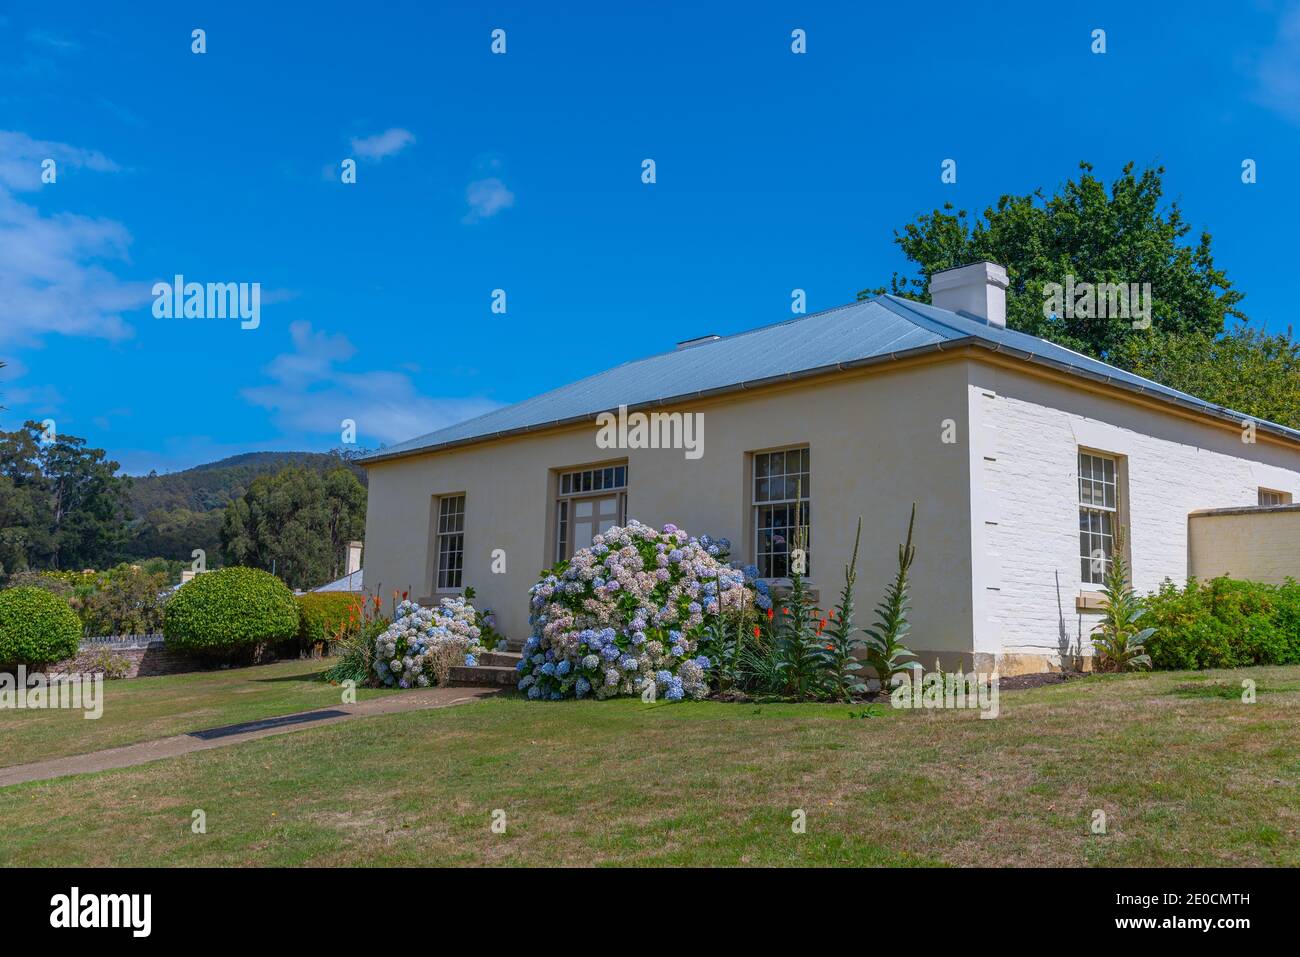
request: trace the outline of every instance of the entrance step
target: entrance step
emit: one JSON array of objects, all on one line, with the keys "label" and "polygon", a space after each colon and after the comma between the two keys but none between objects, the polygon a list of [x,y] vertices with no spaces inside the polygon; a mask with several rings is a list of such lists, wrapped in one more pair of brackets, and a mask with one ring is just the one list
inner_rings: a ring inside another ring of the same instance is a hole
[{"label": "entrance step", "polygon": [[477,666],[453,666],[450,670],[448,685],[456,687],[515,687],[519,679],[515,666],[485,665]]},{"label": "entrance step", "polygon": [[477,659],[480,666],[495,666],[515,668],[521,659],[521,654],[513,652],[499,652],[491,651],[480,654]]}]

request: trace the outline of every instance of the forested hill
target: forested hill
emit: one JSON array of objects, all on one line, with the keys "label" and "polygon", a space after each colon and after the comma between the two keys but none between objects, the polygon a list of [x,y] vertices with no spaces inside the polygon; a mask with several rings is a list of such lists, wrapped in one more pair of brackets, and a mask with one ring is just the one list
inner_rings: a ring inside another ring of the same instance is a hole
[{"label": "forested hill", "polygon": [[[331,453],[273,451],[243,453],[174,473],[133,476],[129,493],[133,515],[142,517],[155,510],[183,509],[200,512],[223,508],[233,498],[243,493],[252,479],[259,475],[277,472],[288,466],[299,465],[325,470],[340,463],[339,455]],[[353,464],[353,469],[362,484],[366,483],[365,470]]]},{"label": "forested hill", "polygon": [[249,452],[174,473],[131,477],[128,494],[133,518],[129,526],[128,556],[134,560],[158,556],[189,562],[193,548],[204,548],[211,564],[217,564],[221,553],[220,534],[226,504],[244,494],[254,479],[261,475],[277,473],[289,466],[303,466],[325,472],[341,464],[348,464],[364,487],[366,480],[365,470],[335,453],[295,452]]}]

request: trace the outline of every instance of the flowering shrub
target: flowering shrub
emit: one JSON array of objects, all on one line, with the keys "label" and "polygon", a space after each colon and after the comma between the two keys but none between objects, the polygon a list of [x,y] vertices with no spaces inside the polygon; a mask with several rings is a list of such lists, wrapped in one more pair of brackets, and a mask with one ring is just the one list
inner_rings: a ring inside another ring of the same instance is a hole
[{"label": "flowering shrub", "polygon": [[475,622],[475,609],[462,598],[443,598],[438,608],[427,608],[406,599],[396,606],[394,621],[375,638],[374,672],[383,685],[406,688],[445,684],[451,667],[458,664],[477,665],[477,657],[485,650],[479,642],[480,631]]},{"label": "flowering shrub", "polygon": [[556,699],[640,694],[653,682],[657,695],[672,701],[706,696],[709,659],[696,653],[698,642],[709,626],[719,624],[721,616],[747,607],[752,598],[742,571],[725,565],[729,544],[725,539],[693,538],[669,523],[659,532],[635,521],[594,537],[591,547],[577,551],[570,561],[558,564],[530,589],[534,633],[525,644],[518,687],[532,698]]}]

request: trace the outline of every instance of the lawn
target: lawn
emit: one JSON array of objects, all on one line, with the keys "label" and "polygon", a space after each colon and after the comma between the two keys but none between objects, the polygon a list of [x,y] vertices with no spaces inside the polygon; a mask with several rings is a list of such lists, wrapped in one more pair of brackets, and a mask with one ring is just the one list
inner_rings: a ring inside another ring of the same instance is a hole
[{"label": "lawn", "polygon": [[[0,863],[37,865],[910,865],[1300,865],[1300,667],[1088,678],[1060,685],[1001,694],[1001,718],[981,721],[975,713],[878,710],[876,718],[842,705],[644,704],[638,700],[544,703],[501,697],[445,709],[360,719],[120,770],[0,789]],[[1258,682],[1258,702],[1242,703],[1238,687],[1245,676]],[[192,810],[205,811],[207,834],[191,833]],[[806,813],[806,833],[791,833],[792,811]],[[1095,809],[1106,812],[1106,834],[1091,831]],[[505,833],[490,829],[495,809],[505,811]]]},{"label": "lawn", "polygon": [[[88,721],[80,710],[0,710],[0,767],[89,752],[219,726],[340,704],[342,690],[314,678],[330,664],[319,660],[299,660],[254,667],[105,682],[103,715]],[[391,692],[358,689],[358,699]]]}]

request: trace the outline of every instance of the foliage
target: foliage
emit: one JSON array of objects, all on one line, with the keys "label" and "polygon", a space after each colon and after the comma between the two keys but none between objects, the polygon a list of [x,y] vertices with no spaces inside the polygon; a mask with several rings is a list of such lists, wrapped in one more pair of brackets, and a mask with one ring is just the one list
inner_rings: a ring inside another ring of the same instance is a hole
[{"label": "foliage", "polygon": [[738,612],[752,600],[742,572],[724,565],[730,543],[705,536],[696,539],[669,523],[660,532],[635,521],[593,537],[592,545],[546,571],[530,591],[534,632],[525,645],[519,687],[532,698],[599,697],[637,694],[650,691],[669,700],[703,697],[707,692],[706,673],[712,662],[697,653],[699,643],[726,612]]},{"label": "foliage", "polygon": [[375,608],[370,602],[363,602],[357,606],[358,617],[340,625],[331,642],[335,656],[333,664],[321,675],[323,680],[336,684],[349,680],[360,686],[373,680],[374,653],[376,640],[390,625],[390,619],[377,614],[374,618],[368,618],[366,609]]},{"label": "foliage", "polygon": [[203,654],[219,654],[293,638],[298,631],[298,608],[289,589],[271,574],[252,568],[230,567],[198,575],[180,588],[168,603],[164,618],[164,635],[169,646],[178,651]]},{"label": "foliage", "polygon": [[478,655],[485,650],[481,644],[473,606],[459,598],[443,598],[437,608],[428,608],[405,599],[397,606],[394,620],[376,639],[374,649],[374,674],[384,685],[406,688],[445,684],[452,665],[476,666]]},{"label": "foliage", "polygon": [[[490,650],[500,650],[505,648],[507,641],[506,636],[496,630],[496,618],[490,609],[484,609],[480,611],[476,609],[475,614],[475,623],[480,631],[480,640],[484,647]],[[475,590],[467,585],[463,590],[463,596],[467,602],[472,602],[476,596]]]},{"label": "foliage", "polygon": [[125,678],[130,672],[131,664],[124,656],[114,653],[110,649],[104,648],[98,651],[89,661],[83,670],[91,674],[101,673],[106,680],[115,680]]},{"label": "foliage", "polygon": [[1157,630],[1145,644],[1155,669],[1200,669],[1300,663],[1300,587],[1293,579],[1277,585],[1219,577],[1204,583],[1191,578],[1182,590],[1167,579],[1157,591],[1145,597],[1143,603]]},{"label": "foliage", "polygon": [[305,650],[333,640],[341,628],[355,620],[355,613],[364,602],[360,596],[344,592],[309,592],[295,597],[299,615],[298,638],[300,648]]},{"label": "foliage", "polygon": [[122,564],[104,572],[95,573],[89,590],[72,601],[88,634],[95,635],[129,635],[156,634],[162,631],[164,608],[169,597],[167,575],[161,572],[150,573],[137,566]]},{"label": "foliage", "polygon": [[916,657],[906,648],[905,639],[911,627],[907,619],[909,582],[908,574],[915,556],[915,547],[912,543],[916,507],[913,503],[906,542],[898,547],[898,573],[887,589],[885,596],[876,608],[876,618],[873,627],[865,629],[866,639],[864,652],[867,663],[876,673],[883,691],[890,687],[894,675],[906,670],[919,668],[919,662],[904,660]]},{"label": "foliage", "polygon": [[1217,337],[1202,334],[1174,335],[1154,329],[1130,334],[1118,345],[1111,358],[1117,365],[1176,389],[1208,400],[1250,416],[1300,429],[1300,344],[1292,339],[1290,333],[1274,335],[1245,325]]},{"label": "foliage", "polygon": [[41,424],[30,420],[17,432],[0,432],[0,571],[7,573],[29,569],[77,569],[107,565],[117,558],[125,539],[129,515],[124,478],[117,477],[118,463],[108,460],[103,449],[88,449],[84,439],[59,433],[52,441],[43,441],[45,431]]},{"label": "foliage", "polygon": [[339,467],[325,474],[295,465],[272,475],[262,475],[253,480],[245,494],[226,507],[221,535],[223,553],[227,564],[240,564],[273,572],[292,587],[308,589],[342,576],[347,542],[363,536],[367,493],[349,469]]},{"label": "foliage", "polygon": [[[1109,186],[1092,175],[1092,165],[1080,162],[1080,175],[1049,197],[1040,189],[1026,195],[1004,195],[973,224],[964,209],[953,213],[951,204],[919,217],[894,239],[919,270],[911,280],[894,276],[891,292],[928,303],[928,279],[936,271],[985,259],[1004,265],[1008,271],[1007,310],[1008,326],[1107,359],[1131,331],[1131,320],[1119,318],[1044,317],[1044,285],[1062,283],[1072,273],[1078,282],[1151,283],[1153,328],[1164,333],[1218,335],[1227,315],[1243,317],[1236,307],[1242,298],[1213,261],[1210,233],[1203,232],[1194,246],[1181,243],[1191,230],[1176,201],[1162,209],[1164,168],[1146,169],[1136,176],[1131,162]],[[885,290],[860,292],[860,299]]]},{"label": "foliage", "polygon": [[859,516],[851,560],[845,567],[845,580],[837,607],[828,614],[829,623],[824,632],[825,649],[823,653],[827,674],[827,686],[833,696],[849,702],[855,694],[862,694],[868,689],[858,673],[863,669],[859,657],[865,648],[865,642],[854,627],[854,595],[861,530],[861,520]]},{"label": "foliage", "polygon": [[[826,669],[828,664],[821,636],[822,626],[818,624],[819,614],[797,561],[791,560],[790,565],[791,594],[785,599],[776,627],[776,647],[780,664],[781,688],[783,694],[798,700],[820,697],[826,688]],[[792,544],[794,551],[805,550],[805,528],[800,527],[795,530]]]},{"label": "foliage", "polygon": [[0,665],[43,665],[72,657],[77,653],[81,634],[80,622],[66,601],[47,591],[31,587],[19,587],[0,591]]},{"label": "foliage", "polygon": [[1096,658],[1096,670],[1103,672],[1116,672],[1151,668],[1152,660],[1143,648],[1145,642],[1157,629],[1153,627],[1139,629],[1136,623],[1147,612],[1129,582],[1127,566],[1123,554],[1124,529],[1119,528],[1114,539],[1114,553],[1106,570],[1102,589],[1104,610],[1102,618],[1091,636]]}]

